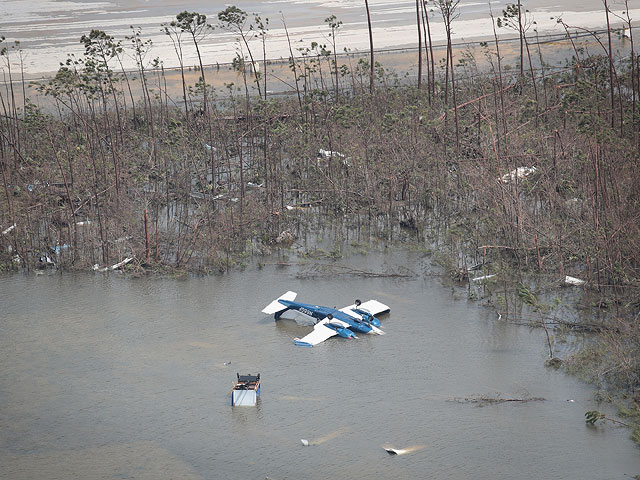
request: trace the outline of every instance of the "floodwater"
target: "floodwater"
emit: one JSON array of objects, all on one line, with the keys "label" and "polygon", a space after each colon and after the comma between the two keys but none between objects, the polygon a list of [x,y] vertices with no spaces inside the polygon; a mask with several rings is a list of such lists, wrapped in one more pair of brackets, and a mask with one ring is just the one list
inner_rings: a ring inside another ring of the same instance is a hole
[{"label": "floodwater", "polygon": [[[124,43],[127,53],[122,56],[123,66],[130,69],[136,67],[129,41],[124,38],[132,33],[131,27],[140,28],[143,39],[152,41],[154,45],[144,61],[150,62],[158,56],[166,67],[177,67],[178,61],[172,40],[162,32],[161,24],[170,22],[180,12],[186,10],[205,14],[210,23],[217,25],[217,13],[225,9],[229,3],[216,0],[1,0],[0,5],[1,33],[8,39],[2,44],[11,47],[14,41],[19,41],[23,55],[21,60],[16,50],[9,49],[15,80],[20,80],[19,72],[21,63],[28,78],[38,77],[58,70],[60,62],[65,62],[69,53],[81,57],[84,50],[79,38],[94,29],[103,30]],[[289,58],[290,52],[283,20],[286,24],[294,53],[300,55],[298,49],[310,48],[313,41],[333,50],[333,40],[325,19],[334,14],[341,23],[336,39],[336,52],[369,50],[369,43],[366,12],[363,0],[249,0],[234,3],[250,14],[249,23],[255,13],[269,20],[266,42],[266,54],[269,59]],[[541,34],[564,34],[564,29],[556,21],[560,17],[571,27],[597,29],[606,28],[606,18],[601,0],[533,0],[524,2],[530,39],[534,37],[534,28]],[[415,0],[369,0],[375,50],[417,46]],[[453,24],[453,38],[457,43],[493,37],[489,5],[497,18],[511,0],[461,0],[457,7],[457,15]],[[239,53],[244,57],[248,53],[235,34],[218,27],[199,42],[204,65],[228,63]],[[434,4],[430,2],[432,38],[435,44],[444,44],[446,39],[442,18]],[[610,0],[612,28],[617,29],[623,26],[627,9],[623,1]],[[188,37],[182,35],[184,63],[188,66],[198,65],[196,52]],[[250,44],[255,56],[262,59],[261,38],[254,38]],[[629,14],[632,19],[640,18],[637,2],[629,2]],[[504,38],[517,36],[513,30],[502,28],[497,33]],[[115,61],[112,69],[120,70]]]},{"label": "floodwater", "polygon": [[[221,276],[188,279],[128,278],[114,273],[11,274],[0,277],[0,477],[4,479],[276,479],[533,479],[621,479],[640,474],[640,456],[627,430],[610,425],[588,427],[583,414],[594,407],[615,415],[612,406],[594,404],[592,388],[561,372],[544,367],[546,345],[543,332],[500,322],[494,312],[466,300],[464,291],[445,287],[429,274],[428,258],[416,252],[383,251],[346,257],[339,264],[369,271],[390,272],[408,267],[415,275],[403,278],[332,275],[308,267],[267,265]],[[343,306],[357,299],[375,298],[391,306],[391,313],[381,319],[386,336],[362,336],[357,340],[334,338],[315,348],[294,347],[292,338],[305,335],[311,327],[290,320],[276,322],[259,311],[286,290],[297,290],[300,301]],[[229,390],[237,372],[262,375],[262,395],[257,407],[231,407]],[[458,399],[478,396],[509,398],[544,397],[544,401],[502,403],[482,407]],[[382,446],[403,449],[403,455],[389,456]],[[573,346],[556,345],[560,357],[570,354]]]}]

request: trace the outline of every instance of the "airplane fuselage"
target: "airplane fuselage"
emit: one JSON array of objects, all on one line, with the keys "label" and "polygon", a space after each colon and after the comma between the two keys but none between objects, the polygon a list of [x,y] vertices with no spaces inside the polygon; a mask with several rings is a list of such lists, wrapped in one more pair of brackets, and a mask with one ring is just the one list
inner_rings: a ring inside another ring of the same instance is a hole
[{"label": "airplane fuselage", "polygon": [[334,308],[308,304],[293,301],[283,300],[277,300],[283,305],[287,307],[287,309],[275,314],[276,321],[286,310],[294,310],[318,320],[322,320],[330,315],[335,319],[339,320],[348,324],[350,329],[363,333],[368,333],[372,330],[371,325]]}]

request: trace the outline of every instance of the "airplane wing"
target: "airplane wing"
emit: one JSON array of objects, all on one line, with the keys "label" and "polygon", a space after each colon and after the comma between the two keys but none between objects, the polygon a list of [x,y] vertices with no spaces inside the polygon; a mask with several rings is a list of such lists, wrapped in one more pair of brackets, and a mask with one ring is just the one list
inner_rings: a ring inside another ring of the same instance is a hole
[{"label": "airplane wing", "polygon": [[386,313],[390,311],[390,307],[376,300],[369,300],[369,301],[362,303],[358,306],[354,304],[340,310],[346,313],[352,315],[354,314],[353,309],[361,309],[369,311],[373,316],[380,314]]},{"label": "airplane wing", "polygon": [[292,301],[296,299],[297,293],[292,291],[288,291],[277,299],[273,301],[262,310],[263,313],[268,314],[274,314],[287,308],[278,301],[281,300],[285,300]]},{"label": "airplane wing", "polygon": [[338,334],[336,330],[324,325],[330,321],[334,324],[342,324],[346,329],[350,325],[335,319],[331,320],[326,318],[315,324],[313,331],[301,339],[299,338],[294,339],[294,343],[299,346],[307,346],[311,347],[320,343],[321,343],[329,338]]}]

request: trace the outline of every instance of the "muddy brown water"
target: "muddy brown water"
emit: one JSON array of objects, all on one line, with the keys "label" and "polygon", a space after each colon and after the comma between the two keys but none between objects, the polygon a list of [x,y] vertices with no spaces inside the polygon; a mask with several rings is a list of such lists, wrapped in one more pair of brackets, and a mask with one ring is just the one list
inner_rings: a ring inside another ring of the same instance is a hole
[{"label": "muddy brown water", "polygon": [[[301,267],[268,265],[220,276],[186,279],[128,278],[118,274],[79,273],[11,274],[0,277],[0,479],[119,479],[123,478],[282,479],[432,478],[437,479],[618,479],[640,474],[640,455],[627,430],[608,425],[592,428],[585,425],[584,412],[595,407],[613,414],[613,407],[594,404],[592,388],[561,372],[545,368],[545,332],[499,322],[494,312],[466,300],[464,290],[452,290],[423,273],[429,270],[428,258],[418,253],[381,251],[342,259],[340,263],[369,271],[389,271],[405,266],[417,274],[409,278],[369,278],[335,275],[297,275]],[[310,327],[293,321],[274,321],[259,310],[286,290],[297,290],[300,301],[343,306],[359,299],[375,298],[391,306],[391,313],[381,318],[386,336],[361,336],[357,341],[334,338],[315,348],[295,347],[291,340],[308,332]],[[262,374],[262,395],[257,407],[231,407],[229,390],[237,372]],[[454,399],[481,395],[497,397],[545,397],[545,401],[495,404],[482,407]],[[389,456],[382,446],[406,449],[405,455]],[[558,355],[568,355],[573,347],[558,345]]]}]

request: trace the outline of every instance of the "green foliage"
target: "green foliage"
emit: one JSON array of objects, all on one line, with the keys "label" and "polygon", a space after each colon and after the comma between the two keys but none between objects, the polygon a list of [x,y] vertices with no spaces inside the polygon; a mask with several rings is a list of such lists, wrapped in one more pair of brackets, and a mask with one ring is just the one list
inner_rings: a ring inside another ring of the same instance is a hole
[{"label": "green foliage", "polygon": [[185,31],[193,34],[198,31],[204,27],[210,26],[206,24],[206,15],[194,12],[183,11],[176,16],[175,24],[181,31]]},{"label": "green foliage", "polygon": [[596,410],[591,410],[593,411],[587,411],[585,414],[585,422],[588,424],[593,425],[598,421],[604,421],[606,418],[605,414],[602,413]]},{"label": "green foliage", "polygon": [[518,287],[518,296],[525,304],[536,307],[538,305],[538,301],[536,297],[533,293],[526,285],[520,284]]},{"label": "green foliage", "polygon": [[243,29],[245,22],[247,18],[247,13],[236,6],[232,5],[220,12],[219,12],[217,16],[223,27],[224,28],[231,30],[241,31]]}]

